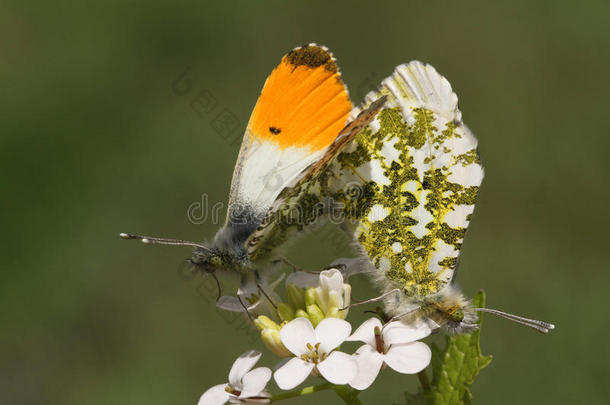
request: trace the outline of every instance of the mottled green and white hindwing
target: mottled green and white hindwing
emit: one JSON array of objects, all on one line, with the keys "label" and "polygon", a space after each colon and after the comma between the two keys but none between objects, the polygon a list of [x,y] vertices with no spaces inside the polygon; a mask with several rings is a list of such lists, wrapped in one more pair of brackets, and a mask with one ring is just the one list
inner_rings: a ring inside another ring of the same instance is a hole
[{"label": "mottled green and white hindwing", "polygon": [[329,170],[329,188],[335,199],[344,205],[345,225],[357,240],[377,270],[376,272],[388,288],[401,288],[412,298],[421,298],[438,292],[452,280],[463,239],[472,214],[478,189],[483,177],[483,170],[478,156],[476,139],[462,122],[456,96],[447,80],[431,66],[416,61],[397,67],[393,75],[385,79],[377,90],[368,94],[360,108],[365,108],[385,94],[388,100],[373,122],[339,155]]}]

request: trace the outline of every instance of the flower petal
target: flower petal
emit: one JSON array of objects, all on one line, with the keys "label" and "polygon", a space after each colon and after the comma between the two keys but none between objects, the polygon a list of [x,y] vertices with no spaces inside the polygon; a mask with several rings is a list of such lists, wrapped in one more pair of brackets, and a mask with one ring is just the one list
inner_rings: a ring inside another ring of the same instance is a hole
[{"label": "flower petal", "polygon": [[292,389],[302,383],[309,375],[314,368],[314,364],[305,361],[299,358],[292,358],[277,370],[274,372],[274,378],[279,388],[286,390]]},{"label": "flower petal", "polygon": [[229,384],[236,388],[242,388],[242,379],[244,375],[250,371],[261,357],[261,353],[255,350],[251,350],[242,354],[238,359],[234,362],[229,374]]},{"label": "flower petal", "polygon": [[346,338],[350,335],[351,330],[351,326],[347,321],[336,318],[326,318],[318,324],[315,330],[316,342],[320,342],[320,351],[328,353],[344,342]]},{"label": "flower petal", "polygon": [[357,373],[357,364],[353,357],[345,353],[336,351],[330,354],[326,359],[317,365],[317,369],[324,378],[331,383],[336,384],[346,384],[353,380]]},{"label": "flower petal", "polygon": [[198,405],[221,405],[228,401],[231,396],[229,393],[225,391],[226,384],[219,384],[208,389],[200,398]]},{"label": "flower petal", "polygon": [[309,352],[306,346],[308,342],[313,345],[317,342],[313,327],[310,321],[305,318],[299,317],[289,322],[281,328],[280,333],[281,341],[288,350],[297,356]]},{"label": "flower petal", "polygon": [[344,307],[343,302],[343,291],[339,292],[335,291],[329,291],[328,294],[328,308],[329,310],[334,308],[335,309],[342,308]]},{"label": "flower petal", "polygon": [[426,337],[432,332],[426,321],[418,321],[414,324],[410,324],[400,321],[396,321],[388,324],[383,328],[383,337],[386,348],[393,344],[399,344],[413,342]]},{"label": "flower petal", "polygon": [[330,291],[337,291],[338,293],[342,292],[343,286],[343,276],[339,270],[335,269],[331,269],[322,271],[319,276],[319,286],[323,289]]},{"label": "flower petal", "polygon": [[272,373],[270,369],[266,367],[259,367],[250,371],[243,376],[242,381],[242,390],[239,398],[245,398],[249,397],[256,396],[265,389],[266,386],[271,377]]},{"label": "flower petal", "polygon": [[[343,303],[344,307],[346,307],[350,305],[351,301],[351,290],[352,292],[351,285],[349,284],[344,284],[343,287]],[[344,311],[347,312],[347,310]]]},{"label": "flower petal", "polygon": [[389,349],[385,356],[385,363],[391,368],[399,373],[408,374],[412,374],[417,373],[425,368],[430,363],[431,357],[431,350],[427,345],[421,342],[413,342],[404,344],[394,345]]},{"label": "flower petal", "polygon": [[346,341],[359,341],[367,344],[373,346],[371,347],[376,347],[376,344],[374,332],[375,327],[377,327],[381,330],[383,326],[381,322],[378,318],[370,318],[360,325],[353,334],[346,339]]},{"label": "flower petal", "polygon": [[369,387],[375,380],[384,362],[384,355],[380,354],[372,347],[368,345],[362,345],[356,352],[352,357],[353,357],[357,364],[357,375],[349,383],[349,385],[358,390],[363,390]]}]

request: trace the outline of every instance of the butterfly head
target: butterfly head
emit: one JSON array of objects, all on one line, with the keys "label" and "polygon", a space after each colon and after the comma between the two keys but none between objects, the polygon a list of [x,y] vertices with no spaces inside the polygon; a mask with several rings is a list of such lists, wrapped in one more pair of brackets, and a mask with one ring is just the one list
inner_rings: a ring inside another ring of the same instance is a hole
[{"label": "butterfly head", "polygon": [[478,328],[477,322],[478,318],[476,313],[471,304],[461,293],[450,285],[435,295],[425,298],[421,304],[421,308],[425,316],[433,321],[440,326],[444,326],[449,334],[455,334],[470,333],[474,331]]},{"label": "butterfly head", "polygon": [[448,308],[444,313],[446,321],[446,328],[449,334],[455,334],[470,333],[479,328],[477,322],[478,318],[470,304],[468,302],[467,305],[463,307],[453,308]]},{"label": "butterfly head", "polygon": [[240,270],[247,262],[247,256],[245,256],[243,249],[229,248],[222,246],[215,242],[212,246],[184,240],[154,237],[125,233],[119,235],[124,239],[140,240],[143,244],[155,244],[179,246],[188,246],[193,248],[193,252],[188,261],[191,265],[195,266],[195,268],[204,272],[214,274],[217,270],[234,269]]},{"label": "butterfly head", "polygon": [[226,255],[217,248],[213,248],[195,247],[189,261],[192,265],[206,273],[214,273],[219,270],[229,267],[230,261]]}]

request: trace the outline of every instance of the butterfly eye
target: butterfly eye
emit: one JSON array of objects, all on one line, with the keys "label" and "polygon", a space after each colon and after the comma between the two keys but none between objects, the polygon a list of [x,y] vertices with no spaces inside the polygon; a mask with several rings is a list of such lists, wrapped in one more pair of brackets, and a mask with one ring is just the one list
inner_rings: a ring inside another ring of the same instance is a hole
[{"label": "butterfly eye", "polygon": [[210,259],[210,264],[214,265],[215,266],[219,266],[222,264],[222,260],[221,257],[217,256],[212,256]]}]

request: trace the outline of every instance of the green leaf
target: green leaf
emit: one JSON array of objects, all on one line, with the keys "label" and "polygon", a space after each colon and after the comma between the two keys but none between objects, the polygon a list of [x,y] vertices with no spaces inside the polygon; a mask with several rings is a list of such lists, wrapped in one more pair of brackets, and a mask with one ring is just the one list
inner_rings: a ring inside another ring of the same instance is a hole
[{"label": "green leaf", "polygon": [[[428,405],[464,405],[471,404],[472,397],[470,387],[478,373],[491,362],[491,356],[483,356],[480,349],[479,343],[482,318],[482,313],[479,312],[479,329],[472,333],[446,337],[446,346],[442,349],[436,345],[432,345],[432,365],[433,375],[430,390],[425,393]],[[485,295],[483,291],[479,291],[473,299],[473,307],[485,307]]]}]

